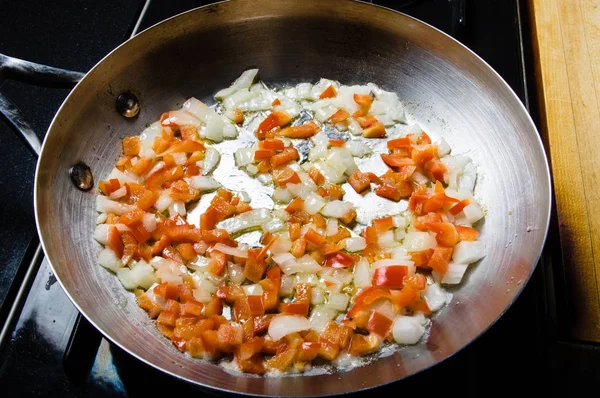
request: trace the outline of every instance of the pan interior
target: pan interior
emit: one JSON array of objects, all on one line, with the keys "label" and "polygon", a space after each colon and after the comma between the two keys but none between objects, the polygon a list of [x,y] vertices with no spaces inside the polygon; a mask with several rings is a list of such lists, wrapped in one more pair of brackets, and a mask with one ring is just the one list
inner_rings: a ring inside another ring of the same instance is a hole
[{"label": "pan interior", "polygon": [[[102,60],[69,95],[48,131],[36,175],[36,217],[44,249],[61,284],[80,311],[112,341],[153,366],[202,386],[254,395],[281,396],[332,395],[361,390],[399,380],[435,364],[461,349],[492,325],[520,293],[536,265],[547,231],[550,203],[548,166],[536,129],[516,96],[494,71],[464,47],[442,33],[407,16],[383,8],[351,1],[236,0],[200,8],[163,22],[128,41]],[[144,311],[137,307],[133,294],[124,290],[115,276],[96,264],[100,247],[92,238],[95,222],[95,191],[83,192],[73,189],[67,172],[79,160],[90,166],[97,181],[107,175],[120,155],[120,140],[127,135],[136,135],[168,109],[176,109],[190,96],[212,103],[211,95],[218,89],[228,86],[244,69],[259,67],[261,79],[269,84],[292,84],[326,77],[347,84],[375,83],[385,90],[397,92],[411,117],[435,139],[444,136],[455,153],[466,153],[478,166],[477,198],[486,206],[487,215],[480,235],[486,243],[487,256],[470,271],[460,287],[452,290],[453,301],[436,316],[426,342],[408,347],[351,372],[302,377],[265,378],[234,375],[218,367],[182,355],[167,340],[161,337]],[[136,119],[125,119],[115,111],[115,98],[125,90],[134,93],[141,101],[141,112]]]}]

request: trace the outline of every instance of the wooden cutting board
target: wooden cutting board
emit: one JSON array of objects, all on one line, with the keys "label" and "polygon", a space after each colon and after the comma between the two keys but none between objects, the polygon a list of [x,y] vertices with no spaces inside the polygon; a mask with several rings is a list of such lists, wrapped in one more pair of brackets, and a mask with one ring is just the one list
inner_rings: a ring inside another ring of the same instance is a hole
[{"label": "wooden cutting board", "polygon": [[540,97],[541,121],[541,130],[550,158],[563,259],[567,298],[568,328],[571,338],[578,340],[600,342],[600,108],[600,0],[529,0],[538,91]]}]

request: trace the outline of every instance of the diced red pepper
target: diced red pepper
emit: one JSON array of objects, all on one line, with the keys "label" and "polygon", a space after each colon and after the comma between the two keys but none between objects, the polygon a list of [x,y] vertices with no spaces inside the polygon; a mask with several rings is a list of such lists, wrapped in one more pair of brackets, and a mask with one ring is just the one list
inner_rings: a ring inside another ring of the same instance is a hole
[{"label": "diced red pepper", "polygon": [[404,282],[404,278],[408,272],[408,267],[401,265],[393,265],[389,266],[381,267],[375,270],[373,277],[372,282],[374,286],[379,286],[386,287],[394,289],[398,289],[403,287]]}]

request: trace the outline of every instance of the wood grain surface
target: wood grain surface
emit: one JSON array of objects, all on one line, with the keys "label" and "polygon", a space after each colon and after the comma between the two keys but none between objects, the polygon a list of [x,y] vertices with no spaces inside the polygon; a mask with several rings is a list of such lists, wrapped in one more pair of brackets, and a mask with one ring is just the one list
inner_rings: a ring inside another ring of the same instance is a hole
[{"label": "wood grain surface", "polygon": [[562,250],[567,297],[568,327],[571,339],[585,341],[600,342],[600,115],[599,103],[600,83],[600,0],[529,0],[538,91],[540,100],[542,134],[549,152]]}]

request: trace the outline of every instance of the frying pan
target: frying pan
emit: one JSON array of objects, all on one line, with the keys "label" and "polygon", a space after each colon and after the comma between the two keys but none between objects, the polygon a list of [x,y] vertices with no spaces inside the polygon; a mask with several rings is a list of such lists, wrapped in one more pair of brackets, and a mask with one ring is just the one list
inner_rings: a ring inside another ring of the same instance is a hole
[{"label": "frying pan", "polygon": [[[171,375],[211,389],[265,396],[297,396],[334,395],[362,390],[397,381],[436,364],[465,347],[490,327],[513,303],[534,270],[546,239],[550,210],[550,179],[546,157],[536,128],[520,101],[498,74],[467,48],[438,30],[408,16],[380,7],[353,1],[233,0],[195,9],[167,20],[128,40],[100,61],[74,88],[57,113],[47,133],[37,167],[34,198],[37,227],[45,253],[60,284],[81,313],[111,341],[139,359]],[[119,156],[121,138],[139,133],[165,110],[175,109],[191,95],[212,104],[211,95],[251,67],[259,67],[261,80],[271,84],[292,84],[327,77],[348,84],[374,83],[386,90],[396,92],[406,104],[408,115],[435,139],[444,136],[455,152],[468,154],[479,168],[476,194],[488,212],[479,235],[486,243],[487,256],[471,268],[460,286],[451,290],[453,301],[435,315],[427,338],[417,345],[404,348],[351,371],[317,375],[274,378],[234,375],[215,365],[181,355],[166,338],[161,337],[145,312],[138,307],[133,294],[123,289],[116,277],[96,264],[99,247],[93,240],[96,190],[84,191],[74,188],[68,172],[75,163],[85,162],[98,180],[106,177]],[[135,118],[125,118],[116,110],[115,102],[121,93],[133,93],[139,101],[140,112]]]}]

